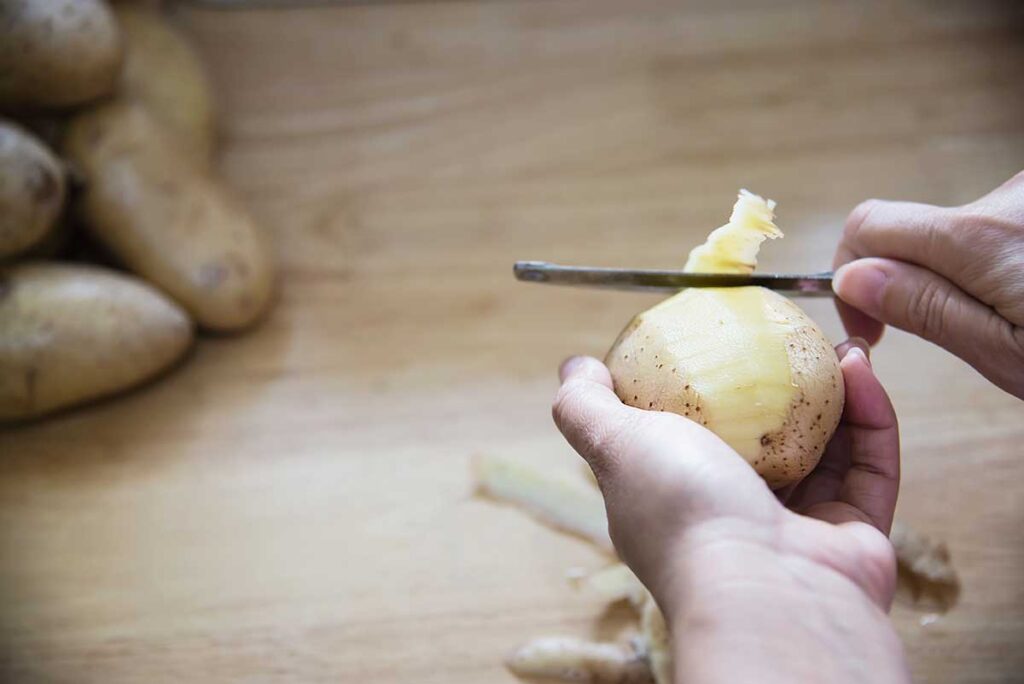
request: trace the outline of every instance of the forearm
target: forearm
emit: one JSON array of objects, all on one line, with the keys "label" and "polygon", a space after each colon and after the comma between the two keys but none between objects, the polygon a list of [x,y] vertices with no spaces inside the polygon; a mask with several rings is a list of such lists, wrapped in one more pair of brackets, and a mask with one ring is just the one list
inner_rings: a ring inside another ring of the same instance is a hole
[{"label": "forearm", "polygon": [[856,584],[833,569],[759,543],[731,542],[707,545],[679,558],[677,579],[666,612],[672,629],[677,681],[692,684],[715,684],[747,681],[770,682],[826,681],[841,684],[856,682],[910,682],[901,645],[886,614]]}]

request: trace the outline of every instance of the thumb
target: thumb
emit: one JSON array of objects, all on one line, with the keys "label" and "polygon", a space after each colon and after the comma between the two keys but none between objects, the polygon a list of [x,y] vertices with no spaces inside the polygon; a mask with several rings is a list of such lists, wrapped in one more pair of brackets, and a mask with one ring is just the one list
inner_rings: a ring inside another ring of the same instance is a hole
[{"label": "thumb", "polygon": [[1020,364],[1006,362],[1022,357],[1022,343],[1013,325],[988,306],[970,296],[949,280],[927,269],[897,260],[877,258],[866,258],[850,262],[836,270],[833,282],[834,291],[842,301],[877,321],[911,332],[944,348],[963,359],[996,384],[1006,390],[1019,395],[1024,391],[1024,379],[1010,377],[1015,373],[1019,376]]},{"label": "thumb", "polygon": [[618,457],[623,451],[622,446],[635,431],[640,411],[623,404],[614,392],[610,372],[604,364],[592,357],[574,357],[567,360],[560,369],[562,384],[554,400],[552,412],[556,424],[569,443],[589,464],[598,478],[614,468]]}]

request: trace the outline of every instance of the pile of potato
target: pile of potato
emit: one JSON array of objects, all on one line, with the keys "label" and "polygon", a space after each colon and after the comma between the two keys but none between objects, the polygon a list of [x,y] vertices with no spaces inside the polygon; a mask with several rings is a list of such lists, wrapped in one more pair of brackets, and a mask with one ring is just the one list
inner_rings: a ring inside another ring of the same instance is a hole
[{"label": "pile of potato", "polygon": [[192,345],[195,329],[226,334],[252,327],[269,308],[274,288],[274,265],[268,246],[245,209],[231,196],[212,168],[216,131],[212,90],[200,59],[185,38],[157,9],[137,2],[108,6],[101,0],[0,0],[0,422],[29,419],[133,387],[174,365]]}]

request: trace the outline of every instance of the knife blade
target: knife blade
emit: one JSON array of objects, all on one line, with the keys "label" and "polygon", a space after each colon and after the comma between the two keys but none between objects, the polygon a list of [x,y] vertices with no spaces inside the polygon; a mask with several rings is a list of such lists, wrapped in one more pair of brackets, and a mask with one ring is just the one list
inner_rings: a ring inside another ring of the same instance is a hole
[{"label": "knife blade", "polygon": [[671,293],[690,287],[717,288],[759,286],[793,296],[806,297],[832,297],[832,271],[808,274],[749,274],[693,273],[675,270],[628,269],[562,265],[539,261],[519,261],[514,264],[514,274],[517,280],[545,284],[600,288],[630,291],[664,292]]}]

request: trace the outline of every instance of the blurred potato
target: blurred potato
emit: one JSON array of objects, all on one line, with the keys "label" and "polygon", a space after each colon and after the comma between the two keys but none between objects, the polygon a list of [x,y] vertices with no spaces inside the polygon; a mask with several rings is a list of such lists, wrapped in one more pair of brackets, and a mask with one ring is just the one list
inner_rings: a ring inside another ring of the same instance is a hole
[{"label": "blurred potato", "polygon": [[82,104],[113,92],[119,76],[122,57],[122,46],[116,22],[112,13],[101,0],[1,0],[0,5],[0,108],[10,110],[61,108]]},{"label": "blurred potato", "polygon": [[186,308],[202,327],[214,331],[235,331],[253,324],[269,306],[273,290],[274,270],[269,250],[253,220],[227,189],[140,105],[116,101],[78,114],[69,124],[63,150],[82,175],[84,185],[76,207],[90,233],[130,269],[160,287]]},{"label": "blurred potato", "polygon": [[182,309],[159,291],[136,278],[98,267],[41,262],[29,262],[0,269],[0,421],[29,419],[130,388],[158,374],[179,359],[189,347],[193,337],[192,323]]},{"label": "blurred potato", "polygon": [[47,238],[51,233],[61,213],[66,197],[65,173],[62,164],[44,144],[28,131],[12,122],[0,119],[0,261],[27,252]]},{"label": "blurred potato", "polygon": [[124,4],[114,7],[125,44],[125,60],[118,97],[140,103],[148,108],[149,112],[195,150],[199,158],[206,159],[212,155],[216,134],[214,99],[210,83],[200,57],[184,35],[158,11],[135,4]]}]

